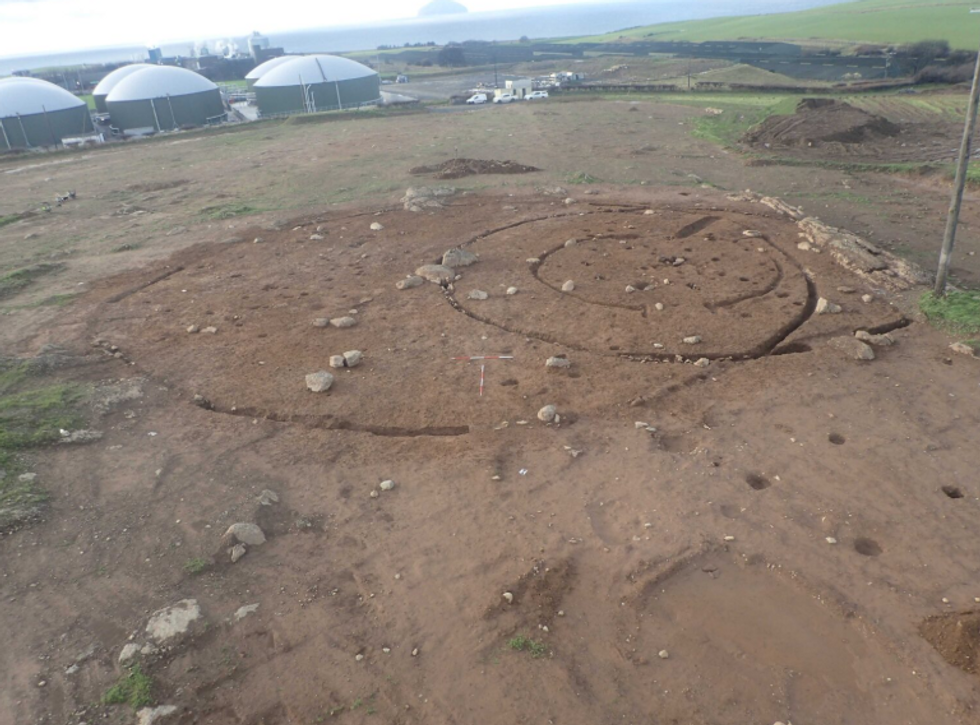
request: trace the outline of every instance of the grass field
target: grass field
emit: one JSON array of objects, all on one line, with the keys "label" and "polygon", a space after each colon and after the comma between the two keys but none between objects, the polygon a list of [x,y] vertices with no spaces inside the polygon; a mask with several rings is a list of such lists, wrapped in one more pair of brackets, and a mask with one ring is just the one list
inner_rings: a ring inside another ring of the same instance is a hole
[{"label": "grass field", "polygon": [[852,2],[799,12],[767,15],[719,18],[652,25],[590,37],[571,39],[564,42],[607,42],[622,38],[693,41],[752,39],[770,39],[804,41],[822,40],[879,43],[907,43],[930,39],[945,39],[955,48],[974,49],[980,34],[980,18],[970,18],[968,12],[976,4],[968,0],[858,0]]}]

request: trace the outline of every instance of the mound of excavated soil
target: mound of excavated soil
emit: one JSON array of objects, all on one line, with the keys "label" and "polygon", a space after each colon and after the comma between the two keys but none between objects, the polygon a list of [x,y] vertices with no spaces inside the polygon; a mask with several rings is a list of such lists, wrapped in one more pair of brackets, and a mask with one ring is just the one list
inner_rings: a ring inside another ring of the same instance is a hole
[{"label": "mound of excavated soil", "polygon": [[947,662],[967,672],[975,674],[980,673],[980,610],[971,612],[947,614],[928,618],[920,625],[920,631],[923,637],[932,644]]},{"label": "mound of excavated soil", "polygon": [[503,174],[522,174],[540,171],[538,168],[521,164],[508,160],[502,161],[460,158],[456,158],[431,166],[422,166],[411,169],[410,173],[418,175],[433,174],[440,179],[456,179],[474,175]]},{"label": "mound of excavated soil", "polygon": [[805,99],[799,103],[795,115],[771,117],[745,135],[743,141],[751,145],[767,147],[815,146],[825,143],[860,144],[897,136],[901,131],[900,127],[883,117],[872,114],[843,102],[830,99]]}]

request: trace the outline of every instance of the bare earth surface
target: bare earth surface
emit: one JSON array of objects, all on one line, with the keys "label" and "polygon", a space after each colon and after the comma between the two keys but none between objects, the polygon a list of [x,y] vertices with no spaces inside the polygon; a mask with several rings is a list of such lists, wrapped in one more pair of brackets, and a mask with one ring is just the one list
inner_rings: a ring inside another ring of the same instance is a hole
[{"label": "bare earth surface", "polygon": [[[3,356],[30,357],[59,344],[66,358],[50,378],[80,380],[114,392],[91,421],[102,440],[38,452],[32,469],[52,498],[42,521],[0,539],[0,723],[135,723],[128,707],[95,704],[123,670],[117,658],[131,642],[159,705],[174,705],[176,723],[606,723],[891,725],[977,722],[978,490],[979,362],[948,352],[949,338],[913,318],[907,297],[880,290],[820,253],[799,248],[799,227],[786,216],[728,194],[749,187],[780,196],[891,249],[931,257],[947,191],[889,177],[800,168],[754,167],[687,134],[695,108],[584,102],[310,126],[262,126],[224,135],[189,136],[79,156],[32,159],[0,165],[5,195],[24,208],[53,189],[78,189],[78,201],[0,230],[3,270],[49,260],[66,265],[4,303],[0,339]],[[414,214],[398,204],[415,165],[437,163],[479,127],[485,134],[466,156],[510,158],[548,170],[525,177],[476,177],[433,210]],[[431,283],[399,291],[394,283],[460,245],[480,258],[447,288]],[[896,343],[859,362],[828,344],[857,330],[888,331]],[[237,522],[258,524],[267,540],[231,564],[226,529]],[[146,625],[153,613],[180,602],[182,612],[200,609],[173,639]],[[959,279],[977,279],[974,232],[967,226],[956,266]],[[578,149],[546,129],[584,126],[598,124]],[[303,378],[321,369],[336,375],[329,393],[310,393]],[[329,357],[362,350],[360,366],[332,370]],[[314,319],[354,317],[353,327],[314,326]],[[80,293],[65,306],[36,305],[68,291]],[[815,314],[820,296],[842,307],[838,314]],[[603,181],[591,187],[567,183],[579,171]],[[536,418],[545,405],[557,406],[557,423]],[[512,360],[458,361],[472,355],[508,355]],[[551,356],[566,356],[570,368],[545,368]],[[970,198],[965,219],[975,225],[980,207]],[[197,575],[184,568],[193,558],[206,562]]]}]

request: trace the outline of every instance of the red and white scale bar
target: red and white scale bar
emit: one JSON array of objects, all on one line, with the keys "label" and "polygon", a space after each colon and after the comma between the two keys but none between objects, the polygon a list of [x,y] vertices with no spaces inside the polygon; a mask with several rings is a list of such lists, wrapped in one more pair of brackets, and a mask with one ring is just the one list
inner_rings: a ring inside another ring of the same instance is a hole
[{"label": "red and white scale bar", "polygon": [[[497,355],[482,355],[480,356],[462,356],[450,358],[454,361],[465,361],[469,362],[474,361],[503,360],[513,360],[515,356]],[[485,362],[481,366],[479,392],[479,396],[483,398],[485,387],[485,374],[486,366]]]}]

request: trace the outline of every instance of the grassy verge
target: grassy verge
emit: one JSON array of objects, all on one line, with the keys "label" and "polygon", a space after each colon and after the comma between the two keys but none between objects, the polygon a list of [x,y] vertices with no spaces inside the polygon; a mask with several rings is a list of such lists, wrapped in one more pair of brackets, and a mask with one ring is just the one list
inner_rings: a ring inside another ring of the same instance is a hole
[{"label": "grassy verge", "polygon": [[955,335],[970,336],[980,335],[980,292],[974,291],[950,291],[945,297],[939,298],[930,292],[923,295],[919,302],[920,308],[930,322],[937,326]]}]

